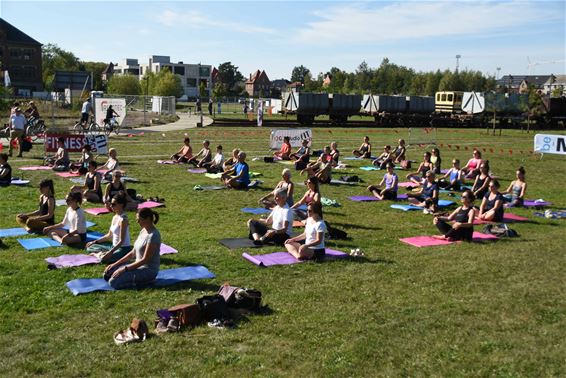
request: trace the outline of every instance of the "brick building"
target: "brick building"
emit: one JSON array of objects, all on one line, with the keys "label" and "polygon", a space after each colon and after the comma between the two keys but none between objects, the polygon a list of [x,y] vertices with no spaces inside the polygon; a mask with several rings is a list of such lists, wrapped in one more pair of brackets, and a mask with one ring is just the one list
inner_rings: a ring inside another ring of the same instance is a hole
[{"label": "brick building", "polygon": [[268,77],[265,72],[266,71],[261,71],[257,70],[253,75],[251,73],[249,79],[245,83],[245,90],[251,97],[260,95],[267,96],[270,94],[271,87],[271,83]]},{"label": "brick building", "polygon": [[2,71],[8,71],[12,87],[16,95],[25,96],[31,96],[33,91],[43,91],[42,70],[42,44],[37,41],[3,19],[0,18],[0,60],[2,63]]}]

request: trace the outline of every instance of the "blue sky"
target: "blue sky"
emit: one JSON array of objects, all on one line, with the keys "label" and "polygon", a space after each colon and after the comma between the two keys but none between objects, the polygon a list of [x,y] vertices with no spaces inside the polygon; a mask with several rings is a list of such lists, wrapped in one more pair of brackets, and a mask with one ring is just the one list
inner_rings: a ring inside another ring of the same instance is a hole
[{"label": "blue sky", "polygon": [[[231,61],[246,76],[257,69],[265,69],[270,79],[289,78],[293,67],[302,64],[314,73],[327,72],[332,66],[352,72],[363,61],[376,68],[385,56],[392,62],[422,71],[455,68],[457,54],[461,55],[460,68],[478,70],[495,75],[496,68],[501,67],[500,76],[507,74],[566,74],[565,51],[565,1],[367,1],[361,2],[339,1],[284,2],[280,1],[175,1],[14,1],[0,0],[0,16],[44,44],[54,43],[85,60],[116,62],[128,58],[137,58],[145,62],[150,55],[169,55],[174,62],[213,64]],[[541,63],[528,70],[528,61]]]}]

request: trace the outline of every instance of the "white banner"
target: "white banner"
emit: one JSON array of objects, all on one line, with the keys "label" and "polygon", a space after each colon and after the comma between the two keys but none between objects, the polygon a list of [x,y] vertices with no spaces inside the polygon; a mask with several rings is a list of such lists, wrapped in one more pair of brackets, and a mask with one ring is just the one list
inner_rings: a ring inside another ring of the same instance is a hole
[{"label": "white banner", "polygon": [[305,139],[309,140],[309,147],[312,142],[312,129],[279,129],[277,130],[272,130],[270,137],[270,149],[280,149],[283,143],[283,138],[287,136],[290,138],[290,142],[292,147],[299,147],[302,145],[302,141]]},{"label": "white banner", "polygon": [[540,153],[559,154],[566,155],[566,135],[556,135],[540,134],[536,134],[534,140],[534,151]]},{"label": "white banner", "polygon": [[103,126],[103,121],[106,117],[106,112],[107,108],[111,105],[116,113],[120,116],[116,118],[120,126],[121,126],[126,116],[126,100],[123,98],[95,98],[95,106],[94,110],[96,115],[96,122],[99,126]]}]

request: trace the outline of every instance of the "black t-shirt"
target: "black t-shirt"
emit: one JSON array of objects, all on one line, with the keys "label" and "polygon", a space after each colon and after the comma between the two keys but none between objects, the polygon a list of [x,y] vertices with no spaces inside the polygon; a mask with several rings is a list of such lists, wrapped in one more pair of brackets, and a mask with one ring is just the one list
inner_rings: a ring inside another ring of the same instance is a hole
[{"label": "black t-shirt", "polygon": [[11,182],[12,174],[12,169],[9,163],[4,163],[6,164],[0,165],[0,173],[2,176],[0,177],[0,181],[7,182]]}]

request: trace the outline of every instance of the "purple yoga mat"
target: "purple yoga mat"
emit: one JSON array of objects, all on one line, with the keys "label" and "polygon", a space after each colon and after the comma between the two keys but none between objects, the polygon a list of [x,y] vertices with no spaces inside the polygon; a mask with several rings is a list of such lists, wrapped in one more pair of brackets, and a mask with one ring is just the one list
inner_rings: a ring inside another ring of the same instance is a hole
[{"label": "purple yoga mat", "polygon": [[[260,255],[250,255],[244,252],[242,256],[254,264],[259,266],[266,267],[276,265],[287,265],[300,263],[305,262],[297,259],[287,252],[278,252]],[[326,249],[326,259],[332,259],[345,258],[349,256],[348,254],[335,250],[330,249]]]},{"label": "purple yoga mat", "polygon": [[48,264],[53,266],[58,269],[65,267],[72,267],[85,265],[92,264],[96,264],[101,263],[99,259],[93,256],[82,254],[77,254],[75,255],[63,255],[56,257],[51,257],[44,259]]},{"label": "purple yoga mat", "polygon": [[[380,200],[372,196],[352,196],[348,198],[350,199],[350,200],[359,202],[372,201],[378,201]],[[398,194],[397,199],[398,200],[404,200],[408,199],[408,195],[406,194]]]},{"label": "purple yoga mat", "polygon": [[205,173],[208,171],[204,168],[191,168],[187,170],[189,173],[193,173],[200,174]]},{"label": "purple yoga mat", "polygon": [[29,166],[25,167],[21,167],[18,169],[26,171],[45,170],[51,170],[52,168],[53,167],[43,166]]},{"label": "purple yoga mat", "polygon": [[177,250],[172,247],[162,243],[160,247],[160,255],[169,254],[174,254],[178,252]]},{"label": "purple yoga mat", "polygon": [[538,202],[534,200],[524,200],[524,207],[543,207],[552,205],[552,203],[547,201],[542,201]]}]

